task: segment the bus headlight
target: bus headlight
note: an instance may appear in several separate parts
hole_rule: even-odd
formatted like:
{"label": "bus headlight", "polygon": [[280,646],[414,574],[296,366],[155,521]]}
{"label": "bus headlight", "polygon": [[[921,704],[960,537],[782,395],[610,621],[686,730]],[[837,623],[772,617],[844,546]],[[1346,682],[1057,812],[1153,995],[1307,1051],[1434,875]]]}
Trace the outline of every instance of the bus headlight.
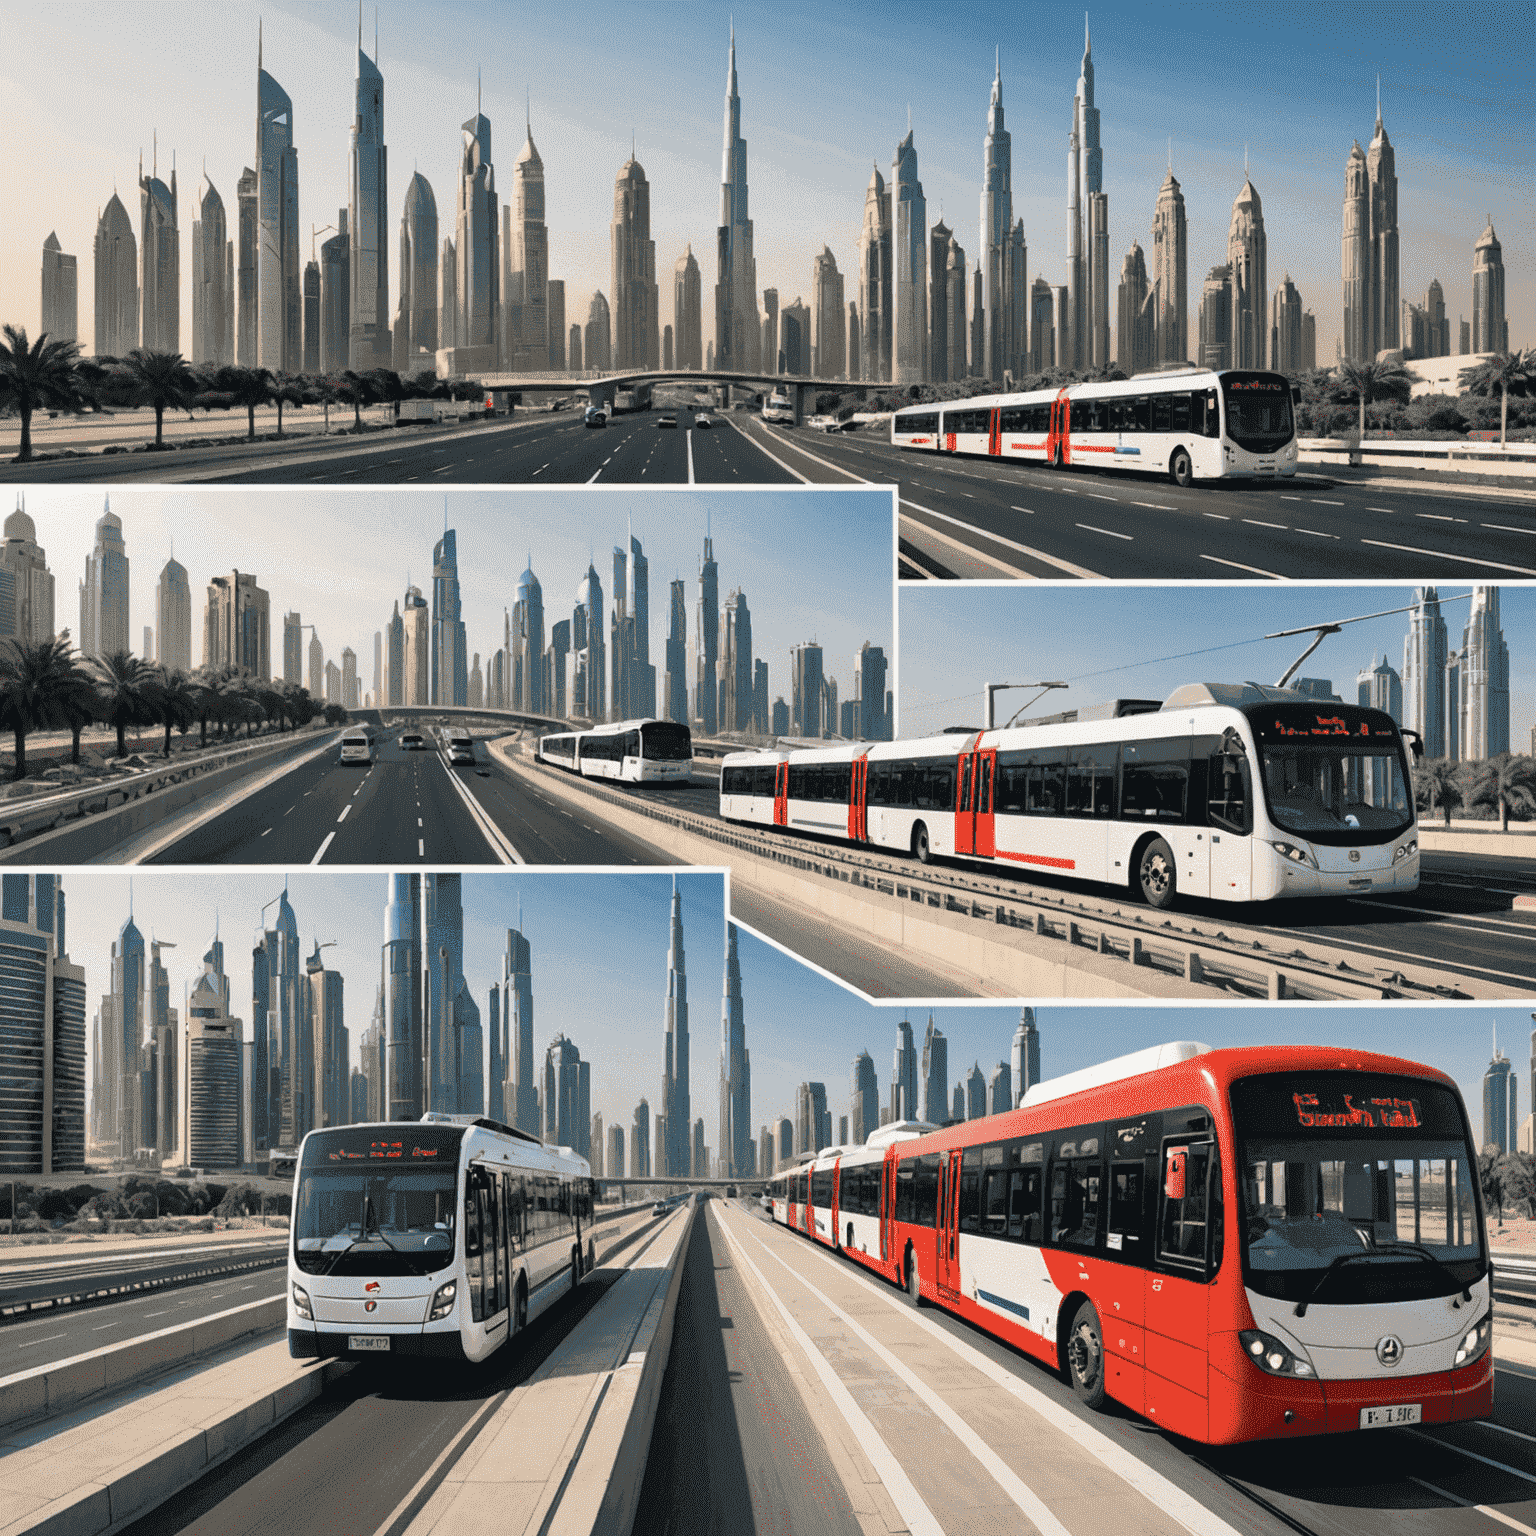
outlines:
{"label": "bus headlight", "polygon": [[1309,848],[1278,840],[1272,842],[1272,846],[1287,860],[1310,867],[1315,870],[1319,867],[1315,857]]}
{"label": "bus headlight", "polygon": [[299,1316],[303,1319],[313,1321],[313,1315],[309,1296],[305,1289],[294,1282],[291,1286],[291,1295],[294,1306]]}
{"label": "bus headlight", "polygon": [[1399,846],[1394,850],[1393,859],[1394,864],[1417,853],[1417,842],[1415,838]]}
{"label": "bus headlight", "polygon": [[1253,1362],[1268,1374],[1310,1379],[1315,1379],[1315,1372],[1311,1363],[1303,1356],[1299,1356],[1287,1346],[1271,1335],[1258,1330],[1245,1330],[1238,1335],[1245,1352]]}
{"label": "bus headlight", "polygon": [[1487,1351],[1491,1340],[1491,1316],[1486,1316],[1466,1333],[1459,1346],[1453,1360],[1453,1367],[1459,1367],[1474,1361]]}
{"label": "bus headlight", "polygon": [[448,1317],[455,1306],[457,1286],[453,1280],[439,1287],[433,1297],[429,1313],[429,1321],[436,1321]]}

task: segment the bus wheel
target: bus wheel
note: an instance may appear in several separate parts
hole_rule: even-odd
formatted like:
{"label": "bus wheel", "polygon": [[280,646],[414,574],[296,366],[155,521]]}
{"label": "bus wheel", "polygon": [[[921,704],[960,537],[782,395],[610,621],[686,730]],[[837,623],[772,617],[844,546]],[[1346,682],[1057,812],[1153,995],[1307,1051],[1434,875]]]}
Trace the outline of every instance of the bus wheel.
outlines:
{"label": "bus wheel", "polygon": [[1176,864],[1170,846],[1162,838],[1155,838],[1145,847],[1138,866],[1139,885],[1143,896],[1149,905],[1157,909],[1165,909],[1173,903],[1176,889]]}
{"label": "bus wheel", "polygon": [[1181,447],[1175,450],[1170,462],[1170,477],[1175,484],[1182,488],[1188,488],[1193,481],[1192,463],[1189,453]]}
{"label": "bus wheel", "polygon": [[1075,1395],[1089,1408],[1098,1409],[1103,1405],[1106,1396],[1102,1332],[1099,1318],[1093,1303],[1086,1301],[1079,1307],[1069,1330],[1066,1349],[1068,1372]]}
{"label": "bus wheel", "polygon": [[923,1304],[921,1289],[920,1272],[915,1255],[909,1254],[907,1261],[906,1288],[909,1301],[912,1308],[921,1308]]}
{"label": "bus wheel", "polygon": [[932,862],[932,858],[929,834],[925,824],[919,822],[914,827],[912,837],[912,853],[921,864],[927,865]]}

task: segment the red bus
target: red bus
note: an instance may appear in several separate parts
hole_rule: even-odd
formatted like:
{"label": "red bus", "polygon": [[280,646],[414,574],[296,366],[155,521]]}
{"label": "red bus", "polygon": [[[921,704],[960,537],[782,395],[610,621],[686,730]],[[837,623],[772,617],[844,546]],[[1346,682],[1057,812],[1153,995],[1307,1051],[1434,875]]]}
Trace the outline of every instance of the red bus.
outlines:
{"label": "red bus", "polygon": [[882,1128],[867,1146],[830,1149],[773,1182],[773,1217],[906,1288],[914,1305],[937,1304],[1063,1373],[1083,1403],[1099,1408],[1110,1397],[1173,1433],[1210,1444],[1488,1418],[1493,1408],[1491,1277],[1474,1142],[1458,1088],[1443,1072],[1395,1057],[1320,1046],[1218,1049],[1183,1041],[1135,1053],[1031,1088],[1017,1110],[937,1129],[905,1124]]}

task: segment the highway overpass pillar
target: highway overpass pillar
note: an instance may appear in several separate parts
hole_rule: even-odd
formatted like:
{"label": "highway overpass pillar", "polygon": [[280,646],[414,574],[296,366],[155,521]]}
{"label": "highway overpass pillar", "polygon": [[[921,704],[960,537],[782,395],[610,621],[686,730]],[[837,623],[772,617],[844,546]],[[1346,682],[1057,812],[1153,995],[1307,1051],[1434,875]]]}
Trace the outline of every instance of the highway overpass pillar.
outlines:
{"label": "highway overpass pillar", "polygon": [[805,413],[806,394],[809,386],[797,383],[793,388],[794,425],[798,427],[803,424]]}
{"label": "highway overpass pillar", "polygon": [[588,386],[589,401],[590,407],[602,409],[611,416],[613,412],[613,403],[616,391],[613,385],[605,381],[599,381]]}

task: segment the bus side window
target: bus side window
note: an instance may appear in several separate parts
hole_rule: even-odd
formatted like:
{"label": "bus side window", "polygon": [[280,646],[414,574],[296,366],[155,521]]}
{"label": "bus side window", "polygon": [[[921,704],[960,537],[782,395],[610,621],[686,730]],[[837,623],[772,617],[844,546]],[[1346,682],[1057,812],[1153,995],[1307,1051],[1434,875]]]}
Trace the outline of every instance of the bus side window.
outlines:
{"label": "bus side window", "polygon": [[959,1231],[976,1233],[981,1230],[980,1203],[981,1149],[973,1147],[965,1150],[962,1161],[959,1197]]}
{"label": "bus side window", "polygon": [[502,1179],[499,1172],[487,1171],[483,1188],[485,1208],[484,1230],[486,1253],[485,1266],[486,1316],[494,1316],[507,1308],[507,1286],[506,1253],[502,1238],[502,1210],[501,1191]]}
{"label": "bus side window", "polygon": [[1216,390],[1208,390],[1202,398],[1197,395],[1196,399],[1204,399],[1204,435],[1210,438],[1219,438],[1221,434],[1219,406]]}
{"label": "bus side window", "polygon": [[486,1194],[484,1170],[471,1166],[466,1175],[465,1198],[465,1255],[467,1283],[470,1295],[471,1319],[476,1322],[482,1321],[485,1314],[484,1244],[486,1220]]}
{"label": "bus side window", "polygon": [[1250,777],[1247,760],[1216,752],[1211,754],[1208,765],[1207,817],[1210,823],[1238,834],[1246,834],[1252,831],[1250,808]]}
{"label": "bus side window", "polygon": [[1014,1167],[1010,1173],[1010,1186],[1008,1208],[1008,1237],[1037,1246],[1041,1240],[1041,1169],[1037,1167]]}
{"label": "bus side window", "polygon": [[1143,1258],[1141,1238],[1143,1221],[1142,1206],[1143,1165],[1141,1161],[1113,1163],[1111,1171],[1109,1216],[1107,1232],[1107,1248],[1112,1252],[1118,1252],[1123,1260],[1135,1262]]}
{"label": "bus side window", "polygon": [[[1158,1235],[1158,1258],[1163,1262],[1189,1268],[1205,1269],[1211,1214],[1207,1191],[1214,1161],[1212,1142],[1173,1141],[1165,1144]],[[1216,1192],[1219,1201],[1219,1177]]]}
{"label": "bus side window", "polygon": [[1181,433],[1187,432],[1190,428],[1191,419],[1190,398],[1189,394],[1181,392],[1171,397],[1171,430]]}

